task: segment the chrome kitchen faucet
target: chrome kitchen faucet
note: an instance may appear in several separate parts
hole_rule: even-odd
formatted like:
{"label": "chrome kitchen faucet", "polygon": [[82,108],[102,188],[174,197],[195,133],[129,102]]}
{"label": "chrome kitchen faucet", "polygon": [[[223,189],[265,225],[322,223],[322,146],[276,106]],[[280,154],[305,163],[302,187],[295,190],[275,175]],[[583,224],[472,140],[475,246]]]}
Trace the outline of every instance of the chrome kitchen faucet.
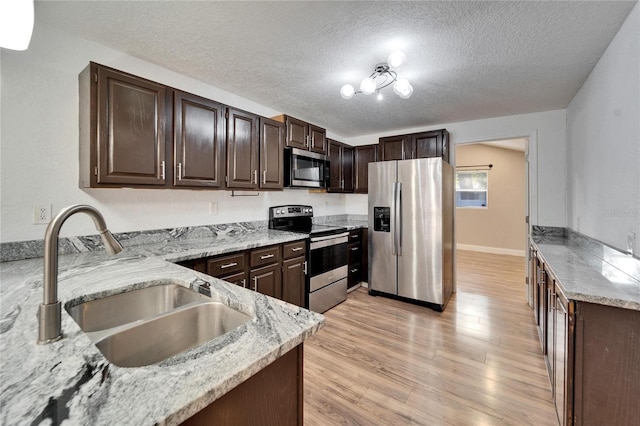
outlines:
{"label": "chrome kitchen faucet", "polygon": [[122,247],[107,228],[104,218],[97,209],[88,205],[73,205],[64,209],[50,222],[45,233],[44,264],[44,287],[43,303],[39,306],[38,315],[39,330],[38,335],[38,344],[44,344],[53,342],[62,338],[61,323],[61,302],[57,300],[58,262],[58,238],[61,227],[68,218],[76,213],[85,213],[91,216],[102,238],[106,251],[110,254],[114,255],[122,251]]}

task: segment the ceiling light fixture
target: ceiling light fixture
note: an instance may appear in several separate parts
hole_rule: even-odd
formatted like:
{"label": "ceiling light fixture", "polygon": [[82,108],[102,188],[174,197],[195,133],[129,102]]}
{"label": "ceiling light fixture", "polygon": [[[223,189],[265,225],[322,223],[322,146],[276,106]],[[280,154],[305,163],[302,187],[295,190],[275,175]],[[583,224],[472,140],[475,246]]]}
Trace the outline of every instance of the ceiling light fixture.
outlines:
{"label": "ceiling light fixture", "polygon": [[2,0],[0,3],[0,47],[8,49],[23,51],[27,49],[29,45],[33,30],[34,22],[34,5],[33,0]]}
{"label": "ceiling light fixture", "polygon": [[368,77],[363,79],[360,85],[360,90],[356,91],[354,87],[350,84],[343,85],[340,91],[341,97],[345,99],[350,99],[356,94],[360,93],[368,95],[378,92],[377,99],[382,101],[383,97],[380,90],[392,85],[394,93],[403,99],[408,99],[413,94],[413,88],[407,79],[397,77],[397,73],[390,68],[396,68],[402,65],[406,59],[405,54],[399,50],[389,55],[388,62],[378,63],[375,67],[373,73]]}

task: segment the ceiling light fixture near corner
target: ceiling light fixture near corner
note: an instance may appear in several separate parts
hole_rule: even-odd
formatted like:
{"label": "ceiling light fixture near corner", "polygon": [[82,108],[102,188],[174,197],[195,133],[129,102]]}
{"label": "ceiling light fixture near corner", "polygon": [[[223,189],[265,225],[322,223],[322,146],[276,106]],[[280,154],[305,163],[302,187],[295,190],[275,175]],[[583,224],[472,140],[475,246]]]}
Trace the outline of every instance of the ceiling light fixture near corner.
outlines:
{"label": "ceiling light fixture near corner", "polygon": [[33,0],[2,0],[0,3],[0,47],[8,49],[22,51],[28,48],[33,30],[34,22],[34,5]]}
{"label": "ceiling light fixture near corner", "polygon": [[397,73],[389,68],[400,66],[406,58],[403,52],[395,51],[389,57],[389,63],[379,63],[374,67],[374,71],[367,77],[362,80],[359,87],[361,89],[357,92],[351,84],[346,84],[342,86],[340,92],[342,99],[350,99],[356,94],[361,93],[367,95],[377,92],[377,99],[381,101],[383,97],[381,90],[393,84],[393,90],[400,98],[405,99],[410,98],[413,92],[413,88],[406,78],[398,78]]}

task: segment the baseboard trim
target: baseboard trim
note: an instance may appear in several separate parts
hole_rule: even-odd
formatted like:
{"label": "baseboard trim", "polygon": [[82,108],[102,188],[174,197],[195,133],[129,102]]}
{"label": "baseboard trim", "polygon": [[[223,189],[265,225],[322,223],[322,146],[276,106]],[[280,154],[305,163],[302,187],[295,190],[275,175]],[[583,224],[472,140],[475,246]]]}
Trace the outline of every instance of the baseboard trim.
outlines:
{"label": "baseboard trim", "polygon": [[456,248],[459,250],[464,250],[480,252],[493,254],[497,254],[514,256],[525,257],[525,250],[508,249],[492,247],[471,245],[463,244],[456,244]]}

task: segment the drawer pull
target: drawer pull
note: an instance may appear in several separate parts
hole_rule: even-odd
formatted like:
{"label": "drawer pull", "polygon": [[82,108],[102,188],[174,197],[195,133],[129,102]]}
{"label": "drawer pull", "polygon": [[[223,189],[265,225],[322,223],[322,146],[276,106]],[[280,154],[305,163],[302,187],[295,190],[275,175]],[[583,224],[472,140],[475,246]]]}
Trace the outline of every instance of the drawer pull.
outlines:
{"label": "drawer pull", "polygon": [[269,255],[264,255],[260,256],[260,259],[263,260],[267,259],[272,258],[276,255],[272,254],[267,254]]}
{"label": "drawer pull", "polygon": [[350,272],[353,273],[358,272],[359,269],[355,268],[353,269],[351,269]]}
{"label": "drawer pull", "polygon": [[246,288],[246,279],[242,279],[241,281],[243,288]]}
{"label": "drawer pull", "polygon": [[230,262],[232,263],[225,264],[220,266],[220,269],[225,269],[231,267],[236,266],[239,264],[236,262]]}
{"label": "drawer pull", "polygon": [[355,251],[359,250],[359,247],[354,247],[350,249],[352,250],[350,251]]}
{"label": "drawer pull", "polygon": [[258,278],[257,276],[253,278],[254,284],[254,288],[253,290],[257,292],[258,290],[257,291],[258,285]]}
{"label": "drawer pull", "polygon": [[304,247],[295,247],[291,249],[291,251],[296,252],[304,249],[302,248]]}

